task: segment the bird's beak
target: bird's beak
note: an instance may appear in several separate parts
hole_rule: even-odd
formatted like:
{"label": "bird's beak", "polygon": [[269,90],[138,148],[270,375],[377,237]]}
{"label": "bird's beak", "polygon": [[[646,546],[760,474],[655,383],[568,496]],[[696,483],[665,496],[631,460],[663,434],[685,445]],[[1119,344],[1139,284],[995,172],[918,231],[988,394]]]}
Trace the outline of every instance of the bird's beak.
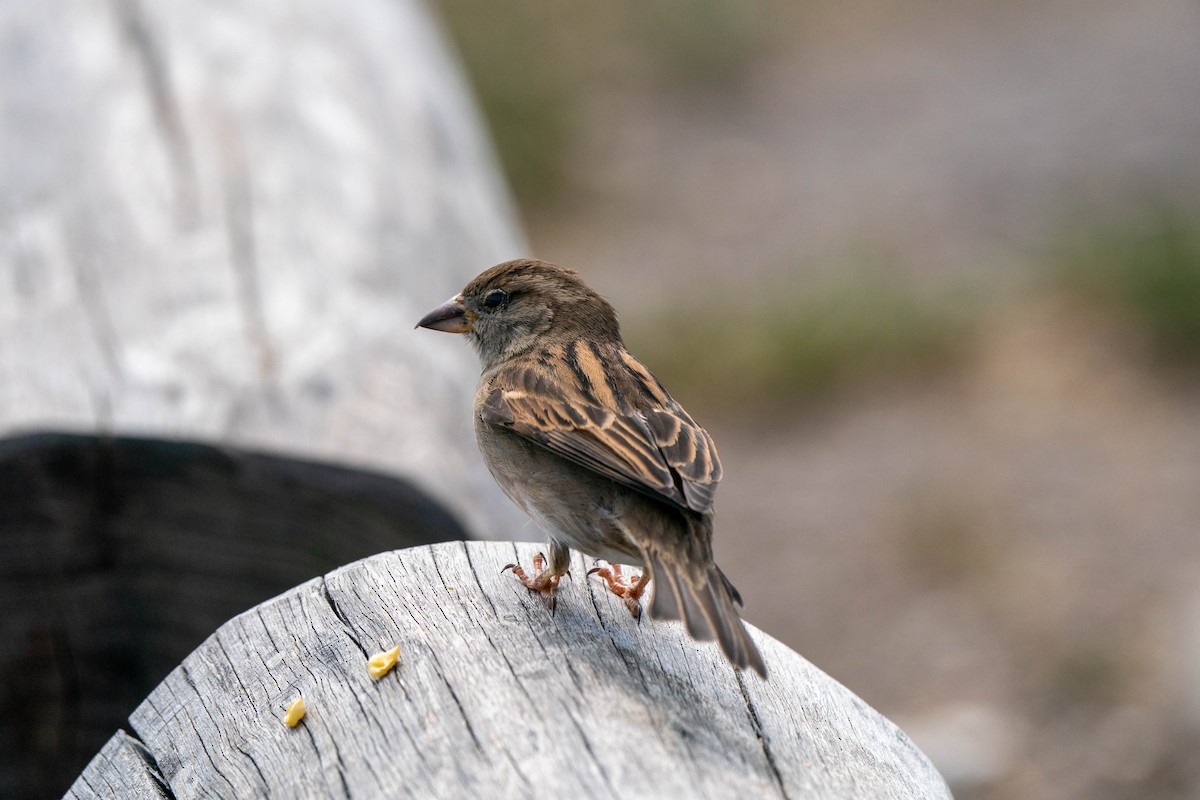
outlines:
{"label": "bird's beak", "polygon": [[434,330],[453,333],[465,333],[471,330],[471,314],[461,302],[461,295],[457,295],[427,314],[417,323],[416,327],[422,327]]}

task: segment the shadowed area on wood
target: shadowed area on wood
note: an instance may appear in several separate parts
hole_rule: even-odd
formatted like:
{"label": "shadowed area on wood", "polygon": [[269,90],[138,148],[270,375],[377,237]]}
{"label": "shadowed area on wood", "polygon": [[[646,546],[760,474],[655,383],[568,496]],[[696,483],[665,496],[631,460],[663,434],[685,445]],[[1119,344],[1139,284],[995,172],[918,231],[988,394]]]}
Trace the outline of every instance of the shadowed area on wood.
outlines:
{"label": "shadowed area on wood", "polygon": [[5,609],[0,628],[0,797],[57,797],[149,691],[209,634],[230,617],[315,575],[382,550],[465,538],[463,527],[431,498],[407,482],[380,474],[196,443],[134,438],[42,433],[0,440],[0,600]]}

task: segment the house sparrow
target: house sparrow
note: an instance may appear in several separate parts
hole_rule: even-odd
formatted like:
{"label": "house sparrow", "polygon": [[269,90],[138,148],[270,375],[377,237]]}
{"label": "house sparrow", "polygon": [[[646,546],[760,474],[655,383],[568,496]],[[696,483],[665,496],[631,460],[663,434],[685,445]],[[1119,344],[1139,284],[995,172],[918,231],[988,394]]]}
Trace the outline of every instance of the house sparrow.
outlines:
{"label": "house sparrow", "polygon": [[[594,569],[636,615],[640,610],[639,598],[652,578],[651,615],[663,619],[681,619],[696,640],[716,640],[736,668],[750,667],[765,677],[765,662],[738,615],[741,596],[712,560],[713,499],[722,471],[713,440],[623,346],[615,310],[572,270],[537,260],[514,260],[492,267],[470,282],[460,294],[422,318],[418,327],[466,335],[480,357],[482,372],[474,400],[474,426],[485,463],[506,494],[549,533],[549,564],[539,553],[530,572],[515,564],[508,567],[530,589],[544,593],[553,605],[560,578],[567,573],[570,547],[612,564]],[[618,563],[644,567],[640,576],[623,576]]]}

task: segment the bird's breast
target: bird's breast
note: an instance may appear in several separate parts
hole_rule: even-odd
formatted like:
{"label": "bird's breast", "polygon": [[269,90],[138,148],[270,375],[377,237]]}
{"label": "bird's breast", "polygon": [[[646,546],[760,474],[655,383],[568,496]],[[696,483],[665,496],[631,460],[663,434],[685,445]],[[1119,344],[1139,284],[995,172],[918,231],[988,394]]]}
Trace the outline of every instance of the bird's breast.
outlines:
{"label": "bird's breast", "polygon": [[575,464],[508,430],[485,422],[476,415],[475,428],[478,443],[488,469],[506,495],[538,524],[553,539],[566,546],[597,558],[633,565],[641,564],[641,550],[626,530],[619,511],[619,492],[627,491],[610,480]]}

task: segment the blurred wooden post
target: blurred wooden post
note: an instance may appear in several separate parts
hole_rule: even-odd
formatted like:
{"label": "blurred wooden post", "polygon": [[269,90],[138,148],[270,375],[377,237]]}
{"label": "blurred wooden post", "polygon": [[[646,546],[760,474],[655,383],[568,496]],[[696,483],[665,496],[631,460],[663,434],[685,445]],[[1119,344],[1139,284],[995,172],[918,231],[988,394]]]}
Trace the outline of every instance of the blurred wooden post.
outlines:
{"label": "blurred wooden post", "polygon": [[478,366],[461,341],[413,332],[416,320],[482,269],[526,250],[478,118],[436,26],[417,0],[363,0],[349,4],[302,0],[215,4],[197,0],[9,0],[0,15],[4,68],[0,70],[0,407],[0,438],[37,429],[198,440],[360,466],[412,477],[481,535],[508,538],[518,520],[476,458],[468,410]]}
{"label": "blurred wooden post", "polygon": [[[680,625],[645,619],[640,624],[597,582],[583,579],[588,564],[577,555],[553,617],[542,602],[500,569],[511,560],[529,561],[536,547],[464,541],[375,555],[298,587],[228,622],[164,681],[130,717],[137,741],[119,732],[67,793],[72,798],[127,796],[153,797],[166,785],[172,797],[527,797],[896,798],[949,798],[940,775],[902,732],[846,689],[777,641],[755,632],[771,673],[767,680],[732,670],[714,645],[694,643]],[[401,661],[392,673],[375,682],[366,674],[367,657],[397,644]],[[297,728],[283,725],[284,708],[301,696],[309,711]]]}

